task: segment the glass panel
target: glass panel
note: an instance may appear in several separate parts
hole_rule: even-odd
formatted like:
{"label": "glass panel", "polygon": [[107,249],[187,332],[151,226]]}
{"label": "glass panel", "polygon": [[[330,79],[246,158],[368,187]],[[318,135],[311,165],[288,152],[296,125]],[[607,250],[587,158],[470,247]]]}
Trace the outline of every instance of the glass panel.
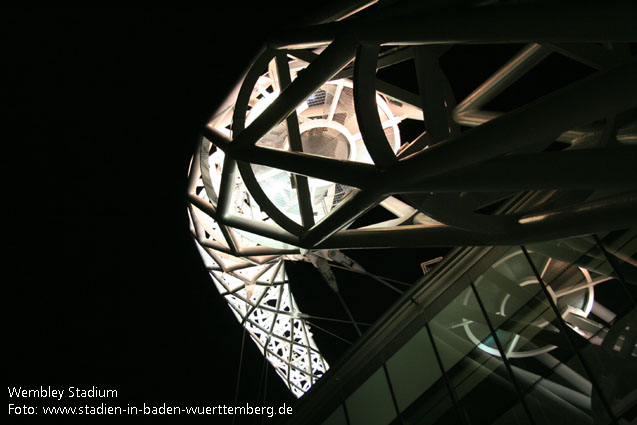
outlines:
{"label": "glass panel", "polygon": [[396,353],[391,357],[387,363],[387,368],[399,409],[402,412],[441,377],[441,372],[429,339],[426,329],[422,329]]}
{"label": "glass panel", "polygon": [[[513,408],[519,401],[496,346],[472,289],[468,287],[430,322],[430,327],[443,364],[460,405],[473,424],[490,424],[506,414],[506,423],[514,423],[528,424],[528,418],[524,415],[516,415],[517,411]],[[485,404],[490,407],[485,410]]]}
{"label": "glass panel", "polygon": [[[522,249],[516,247],[511,249],[475,281],[476,290],[483,302],[509,361],[515,378],[523,392],[525,400],[534,418],[537,423],[591,423],[593,414],[591,403],[591,383],[564,332],[560,320],[555,314],[537,278]],[[568,281],[571,286],[579,283],[577,273],[563,274],[553,268],[558,263],[546,257],[541,258],[536,251],[528,249],[539,273],[545,276],[560,276],[559,282]],[[565,286],[557,285],[546,289],[553,302],[559,304],[557,292]],[[500,354],[492,351],[493,345],[488,342],[482,350],[497,358]],[[585,309],[585,299],[572,304]],[[607,418],[602,414],[600,423],[606,423]]]}
{"label": "glass panel", "polygon": [[402,414],[401,418],[405,424],[429,425],[434,424],[462,424],[463,421],[459,411],[455,408],[442,375],[426,327],[419,332],[391,357],[387,363],[388,372],[399,408]]}
{"label": "glass panel", "polygon": [[498,425],[521,424],[530,424],[529,419],[525,409],[522,404],[518,402],[505,412],[491,424],[493,425]]}
{"label": "glass panel", "polygon": [[343,406],[339,405],[337,409],[321,424],[323,425],[347,425],[347,422]]}
{"label": "glass panel", "polygon": [[601,244],[611,259],[614,271],[618,272],[625,284],[624,289],[629,292],[633,302],[637,297],[637,229],[627,229],[629,230],[612,232],[606,235],[599,235]]}
{"label": "glass panel", "polygon": [[597,424],[606,415],[603,399],[605,399],[616,417],[630,422],[635,419],[634,405],[637,376],[637,348],[637,313],[633,299],[636,270],[634,259],[637,252],[637,244],[634,229],[601,236],[601,242],[627,285],[618,280],[615,267],[609,263],[605,254],[598,246],[594,237],[590,236],[572,238],[540,244],[531,245],[527,248],[533,251],[532,258],[542,277],[555,296],[560,314],[568,327],[571,338],[581,354],[602,393],[601,395],[591,389],[590,384],[586,390],[593,417]]}
{"label": "glass panel", "polygon": [[350,425],[387,425],[395,418],[397,414],[385,374],[384,369],[381,367],[346,400],[346,405],[350,421]]}
{"label": "glass panel", "polygon": [[402,418],[405,424],[426,425],[460,424],[464,423],[461,416],[461,412],[454,407],[453,403],[443,379],[439,379],[434,383],[406,409],[402,412]]}

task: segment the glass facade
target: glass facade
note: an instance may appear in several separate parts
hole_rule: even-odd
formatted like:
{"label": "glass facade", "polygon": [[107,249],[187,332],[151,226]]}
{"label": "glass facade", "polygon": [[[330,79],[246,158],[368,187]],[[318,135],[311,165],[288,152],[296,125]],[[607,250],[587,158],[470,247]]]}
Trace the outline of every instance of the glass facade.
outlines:
{"label": "glass facade", "polygon": [[423,307],[418,326],[409,326],[411,334],[389,352],[382,364],[360,385],[342,400],[340,406],[321,424],[419,424],[628,424],[637,422],[637,312],[635,308],[637,277],[637,230],[626,230],[607,234],[586,236],[509,248],[498,257],[482,258],[452,285],[463,286],[448,302]]}

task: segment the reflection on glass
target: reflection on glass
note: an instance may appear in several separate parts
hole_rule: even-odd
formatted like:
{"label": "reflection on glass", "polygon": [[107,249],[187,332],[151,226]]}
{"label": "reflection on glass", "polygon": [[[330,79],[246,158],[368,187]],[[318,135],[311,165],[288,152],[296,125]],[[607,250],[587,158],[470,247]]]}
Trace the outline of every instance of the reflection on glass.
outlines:
{"label": "reflection on glass", "polygon": [[[572,345],[573,338],[580,336],[569,315],[585,318],[592,312],[593,296],[591,289],[595,277],[571,255],[552,256],[542,255],[537,246],[528,246],[527,250],[535,268],[534,272],[521,248],[512,248],[476,280],[476,290],[483,301],[502,344],[504,352],[510,363],[513,374],[524,395],[524,399],[536,423],[592,423],[595,412],[592,402],[592,384]],[[599,415],[599,423],[607,423],[609,419],[602,409]],[[489,344],[485,344],[484,351],[496,356]],[[538,281],[535,271],[540,275],[544,290]],[[561,316],[555,315],[554,305]]]}
{"label": "reflection on glass", "polygon": [[[418,332],[387,360],[386,366],[401,420],[405,423],[422,425],[456,423],[503,425],[512,424],[585,424],[636,423],[637,414],[637,313],[634,298],[637,281],[637,231],[630,230],[599,235],[599,244],[593,235],[510,248],[473,282],[474,290],[470,285],[442,309]],[[351,407],[357,416],[350,423],[387,423],[396,417],[391,412],[391,394],[381,368],[347,400],[348,412]],[[375,407],[365,412],[362,405]]]}
{"label": "reflection on glass", "polygon": [[[468,287],[435,317],[429,324],[440,357],[460,407],[471,420],[472,424],[490,424],[496,422],[516,424],[528,424],[528,419],[518,407],[519,399],[501,358],[491,353],[490,347],[495,347],[494,340],[471,287]],[[489,401],[489,408],[485,409],[485,393],[492,400],[497,400],[497,404]]]}
{"label": "reflection on glass", "polygon": [[[424,425],[454,423],[489,424],[586,424],[635,423],[637,398],[637,316],[634,299],[637,271],[637,232],[632,230],[600,235],[598,243],[594,237],[581,237],[510,248],[474,280],[475,293],[470,285],[442,309],[418,332],[387,360],[386,366],[401,419],[404,423]],[[351,407],[357,416],[350,423],[387,423],[393,419],[391,394],[381,368],[347,400],[348,412]],[[361,410],[366,398],[375,404],[373,418]]]}
{"label": "reflection on glass", "polygon": [[[558,328],[547,319],[550,318],[550,305],[543,300],[545,296],[538,282],[521,249],[515,248],[510,250],[497,261],[484,273],[476,279],[475,286],[488,314],[508,358],[518,358],[532,356],[551,351],[557,347],[549,342],[550,337],[542,337],[558,332]],[[488,340],[478,346],[486,352],[496,356],[501,356],[492,340]],[[555,293],[551,288],[547,288],[552,300],[556,300]],[[468,336],[475,340],[472,334],[472,328],[466,328]]]}
{"label": "reflection on glass", "polygon": [[[593,236],[573,238],[528,246],[536,252],[533,260],[536,265],[547,263],[556,264],[554,271],[543,276],[547,284],[555,288],[561,315],[571,331],[571,338],[587,364],[601,394],[589,388],[590,404],[595,421],[601,423],[606,419],[606,409],[610,408],[615,418],[630,421],[636,419],[634,410],[637,399],[637,391],[634,384],[637,380],[637,315],[633,298],[636,270],[634,259],[637,252],[637,242],[634,229],[600,236],[600,241],[606,252],[602,251]],[[616,263],[609,263],[608,258]]]}

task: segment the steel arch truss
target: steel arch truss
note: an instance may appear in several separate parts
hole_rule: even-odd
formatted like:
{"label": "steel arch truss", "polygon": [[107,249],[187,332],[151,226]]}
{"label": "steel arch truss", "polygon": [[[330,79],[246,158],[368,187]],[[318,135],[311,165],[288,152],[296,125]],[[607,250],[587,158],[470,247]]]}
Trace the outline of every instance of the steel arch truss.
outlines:
{"label": "steel arch truss", "polygon": [[[517,12],[541,13],[545,5],[470,7],[476,14],[504,29],[500,35],[481,35],[473,21],[463,28],[451,22],[460,18],[449,12],[429,11],[423,6],[402,12],[397,4],[390,19],[380,21],[377,12],[355,19],[315,26],[309,30],[276,38],[256,60],[240,86],[235,103],[220,111],[204,130],[204,145],[211,143],[226,154],[221,187],[230,189],[238,174],[261,210],[269,217],[269,225],[235,216],[223,192],[209,207],[218,222],[306,249],[316,248],[515,244],[634,225],[636,220],[625,212],[637,207],[635,164],[637,159],[634,110],[637,105],[637,62],[618,42],[616,50],[606,50],[591,41],[622,42],[637,37],[635,31],[613,7],[600,4],[567,16],[566,11],[554,6],[551,11],[564,19],[559,29],[551,25],[528,28]],[[303,142],[303,115],[326,84],[341,85],[351,77],[356,124],[368,160],[309,152]],[[442,49],[435,46],[452,42],[525,42],[530,43],[457,106],[437,59]],[[565,54],[600,70],[595,74],[505,114],[480,109],[552,52]],[[497,216],[473,213],[488,199],[521,191],[606,189],[608,197],[582,198],[554,210],[548,209],[524,216]],[[276,169],[287,176],[298,218],[280,207],[255,176],[255,167]],[[411,93],[377,79],[375,70],[413,58],[418,72],[420,93]],[[380,203],[397,203],[394,194],[412,200],[397,213],[396,219],[370,229],[346,229],[354,220]],[[346,195],[321,215],[315,212],[310,181],[319,179],[348,189]],[[402,140],[400,147],[393,146],[386,129],[406,118],[418,117],[424,120],[427,131],[414,140]],[[605,12],[612,21],[583,28],[573,19]],[[557,152],[542,152],[554,140],[570,142],[573,148]],[[390,106],[394,121],[382,115],[382,103]],[[431,22],[437,16],[429,31],[418,19]],[[379,55],[379,46],[397,46]],[[461,133],[459,125],[474,127]],[[279,145],[267,142],[279,136]],[[449,22],[444,34],[440,25]],[[192,202],[202,202],[191,193]]]}
{"label": "steel arch truss", "polygon": [[[280,256],[316,249],[440,246],[514,245],[631,227],[637,224],[637,124],[634,117],[637,106],[637,61],[625,44],[637,40],[637,30],[631,18],[636,6],[613,2],[590,2],[583,5],[539,3],[510,4],[480,2],[452,10],[431,8],[424,2],[360,2],[300,30],[276,35],[255,59],[238,86],[203,129],[203,137],[190,167],[189,206],[193,234],[206,255],[214,259],[219,269],[211,272],[216,284],[250,334],[297,395],[328,367],[316,349],[285,283],[284,271],[277,284],[248,279],[239,270],[283,269]],[[460,43],[525,43],[525,47],[457,105],[438,58],[448,47]],[[597,69],[593,74],[509,112],[495,112],[482,109],[493,99],[555,51]],[[413,93],[376,78],[377,70],[410,60],[416,67],[419,93]],[[396,218],[358,228],[349,228],[356,220],[379,204]],[[401,137],[400,124],[407,119],[424,121],[425,132],[410,140]],[[289,299],[288,312],[264,304],[277,298]],[[253,265],[236,271],[215,257]],[[507,203],[489,214],[479,211],[505,199]],[[546,151],[555,140],[567,143],[566,149]],[[243,287],[231,294],[230,277]],[[247,294],[255,286],[259,292],[260,302]],[[274,340],[288,347],[280,355]]]}
{"label": "steel arch truss", "polygon": [[319,351],[313,339],[311,330],[299,309],[290,289],[283,258],[279,256],[264,258],[259,262],[253,258],[243,259],[214,250],[197,243],[198,248],[216,288],[225,299],[239,322],[294,395],[300,397],[326,372],[329,366]]}

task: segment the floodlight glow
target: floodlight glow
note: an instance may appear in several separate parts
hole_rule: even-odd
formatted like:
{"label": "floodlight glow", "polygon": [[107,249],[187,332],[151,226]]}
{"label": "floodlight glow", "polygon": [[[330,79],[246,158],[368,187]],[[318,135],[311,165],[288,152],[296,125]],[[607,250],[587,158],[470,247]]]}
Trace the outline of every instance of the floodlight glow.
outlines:
{"label": "floodlight glow", "polygon": [[[285,250],[299,258],[299,251],[296,246],[258,232],[230,226],[215,219],[224,187],[229,191],[227,213],[236,220],[244,220],[276,227],[277,223],[264,207],[257,202],[253,193],[256,184],[275,208],[293,222],[302,225],[297,176],[287,171],[259,164],[251,164],[240,172],[229,172],[223,168],[233,166],[224,152],[207,139],[203,137],[198,154],[192,159],[190,192],[198,201],[189,206],[191,229],[215,286],[228,303],[235,316],[293,393],[299,398],[329,367],[313,340],[311,329],[290,292],[282,254],[264,257],[258,253]],[[295,108],[303,154],[368,164],[374,164],[362,137],[355,109],[353,83],[348,79],[338,79],[324,83]],[[276,62],[271,59],[265,72],[256,78],[247,101],[244,125],[249,126],[274,103],[281,93]],[[314,223],[320,221],[357,189],[315,177],[306,177]],[[404,118],[415,118],[409,106],[392,103],[382,94],[376,93],[377,114],[391,150],[396,154],[401,144],[398,125]],[[262,148],[291,151],[288,125],[284,120],[258,140],[256,144]],[[226,106],[208,123],[208,127],[229,138],[233,137],[233,120],[236,116],[236,105],[226,101]],[[307,62],[289,56],[288,61],[291,80],[296,79],[299,72],[308,66]],[[246,256],[246,252],[255,252],[258,256]]]}

